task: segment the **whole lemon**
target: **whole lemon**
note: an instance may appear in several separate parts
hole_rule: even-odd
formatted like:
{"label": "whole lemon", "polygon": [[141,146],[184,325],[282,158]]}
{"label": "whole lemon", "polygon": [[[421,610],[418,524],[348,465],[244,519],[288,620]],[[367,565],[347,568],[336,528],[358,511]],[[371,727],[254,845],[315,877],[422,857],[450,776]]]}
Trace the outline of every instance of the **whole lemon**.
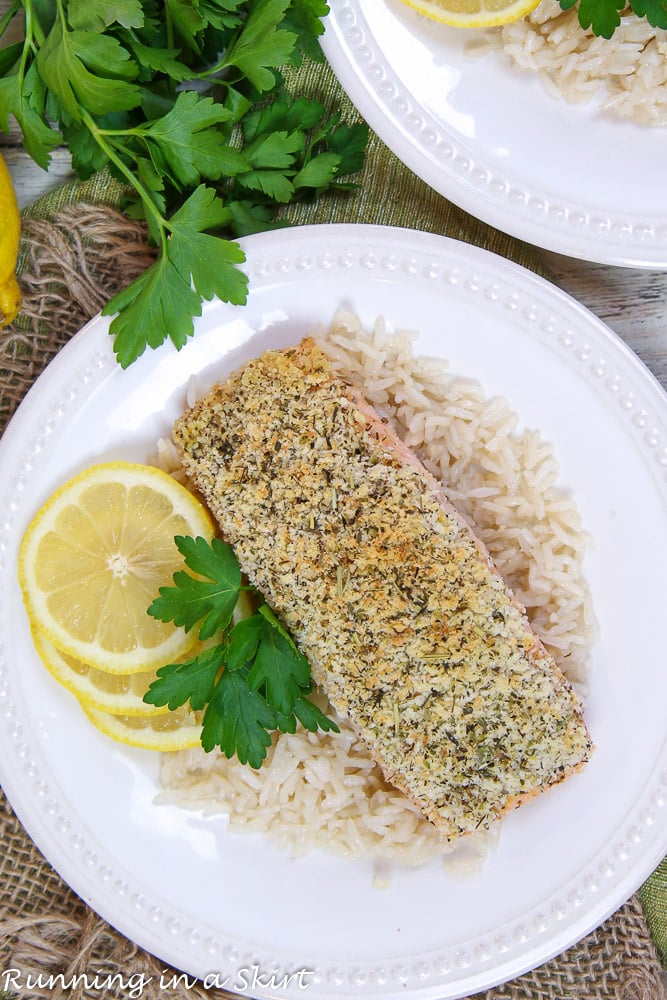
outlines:
{"label": "whole lemon", "polygon": [[20,237],[20,219],[17,201],[11,178],[4,160],[0,154],[0,235],[0,329],[12,322],[18,313],[21,305],[21,294],[15,273]]}

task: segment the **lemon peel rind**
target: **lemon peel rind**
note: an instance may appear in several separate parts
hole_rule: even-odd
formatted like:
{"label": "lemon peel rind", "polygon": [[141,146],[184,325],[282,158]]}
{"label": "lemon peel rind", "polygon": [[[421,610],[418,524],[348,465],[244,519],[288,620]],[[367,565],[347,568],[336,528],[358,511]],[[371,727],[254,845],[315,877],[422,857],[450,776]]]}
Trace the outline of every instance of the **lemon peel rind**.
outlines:
{"label": "lemon peel rind", "polygon": [[428,2],[424,3],[419,0],[400,0],[403,4],[429,20],[435,22],[458,28],[469,29],[481,29],[493,27],[499,27],[521,19],[533,11],[539,5],[539,0],[525,0],[525,2],[515,2],[508,5],[506,9],[502,11],[485,13],[481,11],[471,14],[460,14],[448,10],[436,2]]}
{"label": "lemon peel rind", "polygon": [[31,629],[38,630],[60,652],[68,655],[98,670],[117,676],[148,672],[168,663],[176,661],[193,649],[197,641],[197,635],[190,635],[179,629],[170,640],[148,650],[142,648],[138,651],[118,653],[106,652],[102,655],[96,655],[94,651],[95,647],[83,642],[74,642],[64,631],[45,623],[41,617],[38,609],[23,593]]}
{"label": "lemon peel rind", "polygon": [[114,674],[131,674],[153,670],[186,654],[197,642],[197,635],[169,625],[164,640],[156,645],[118,652],[102,650],[94,643],[76,639],[50,615],[47,606],[47,595],[31,582],[34,578],[32,568],[36,558],[36,549],[40,539],[59,513],[76,500],[85,489],[98,483],[120,481],[111,477],[114,472],[132,478],[132,485],[156,485],[160,483],[171,499],[176,501],[175,512],[186,515],[194,533],[212,538],[215,532],[211,516],[199,500],[174,478],[156,467],[123,461],[114,461],[90,466],[64,483],[53,492],[36,513],[21,541],[18,560],[18,579],[31,628],[38,631],[59,650],[99,670]]}
{"label": "lemon peel rind", "polygon": [[[41,633],[33,628],[32,640],[41,661],[51,676],[83,705],[111,714],[141,717],[149,717],[166,714],[171,710],[166,706],[155,706],[142,701],[136,694],[106,694],[98,689],[83,675],[78,674],[70,668],[62,656],[62,652]],[[130,675],[116,674],[112,676],[121,677]]]}
{"label": "lemon peel rind", "polygon": [[0,217],[3,223],[0,229],[0,329],[4,328],[14,320],[20,311],[22,303],[22,293],[16,277],[16,268],[21,232],[21,219],[15,189],[5,160],[0,154]]}
{"label": "lemon peel rind", "polygon": [[0,284],[0,330],[12,323],[20,311],[22,304],[22,294],[17,280],[15,275],[10,275],[8,279]]}
{"label": "lemon peel rind", "polygon": [[167,733],[158,733],[148,730],[138,730],[136,735],[131,731],[122,727],[116,716],[81,705],[82,710],[92,724],[98,731],[119,743],[136,748],[159,752],[174,752],[193,748],[201,745],[201,724],[189,723]]}

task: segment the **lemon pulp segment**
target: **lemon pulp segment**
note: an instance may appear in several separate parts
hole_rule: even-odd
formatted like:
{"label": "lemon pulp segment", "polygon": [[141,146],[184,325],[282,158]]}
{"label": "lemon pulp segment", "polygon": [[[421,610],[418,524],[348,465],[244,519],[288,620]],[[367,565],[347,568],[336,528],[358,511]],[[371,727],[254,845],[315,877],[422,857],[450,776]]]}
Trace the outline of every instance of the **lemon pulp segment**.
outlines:
{"label": "lemon pulp segment", "polygon": [[154,467],[118,462],[93,466],[61,487],[40,509],[25,534],[20,551],[19,576],[31,624],[60,651],[102,671],[125,674],[149,670],[179,657],[196,642],[196,636],[147,615],[147,609],[162,587],[169,585],[176,570],[183,568],[183,559],[173,539],[178,535],[202,535],[210,540],[214,533],[212,521],[204,506],[181,484]]}

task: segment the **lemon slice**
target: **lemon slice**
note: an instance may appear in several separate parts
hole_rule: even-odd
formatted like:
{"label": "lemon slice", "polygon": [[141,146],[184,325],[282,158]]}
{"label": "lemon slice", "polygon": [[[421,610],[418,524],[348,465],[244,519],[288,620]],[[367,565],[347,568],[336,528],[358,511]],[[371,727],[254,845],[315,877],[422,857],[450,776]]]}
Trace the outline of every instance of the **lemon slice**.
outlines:
{"label": "lemon slice", "polygon": [[466,28],[486,28],[506,24],[524,17],[537,7],[541,0],[402,0],[405,4],[429,19],[452,26]]}
{"label": "lemon slice", "polygon": [[179,657],[194,645],[198,636],[152,618],[146,611],[162,586],[171,584],[173,573],[185,565],[173,539],[177,535],[213,537],[213,523],[204,506],[183,486],[158,468],[125,462],[114,462],[93,466],[63,485],[40,509],[23,537],[19,557],[19,578],[31,624],[59,650],[99,670],[122,674],[145,672]]}
{"label": "lemon slice", "polygon": [[99,670],[59,650],[44,636],[33,629],[32,637],[35,647],[43,663],[51,675],[77,698],[83,705],[117,715],[148,716],[168,713],[168,707],[151,705],[143,701],[143,696],[151,683],[157,676],[156,670],[129,674],[116,674]]}
{"label": "lemon slice", "polygon": [[141,748],[162,752],[166,752],[187,749],[200,745],[201,735],[201,713],[194,713],[186,706],[159,716],[144,717],[115,715],[82,705],[84,712],[95,727],[106,735],[121,743]]}

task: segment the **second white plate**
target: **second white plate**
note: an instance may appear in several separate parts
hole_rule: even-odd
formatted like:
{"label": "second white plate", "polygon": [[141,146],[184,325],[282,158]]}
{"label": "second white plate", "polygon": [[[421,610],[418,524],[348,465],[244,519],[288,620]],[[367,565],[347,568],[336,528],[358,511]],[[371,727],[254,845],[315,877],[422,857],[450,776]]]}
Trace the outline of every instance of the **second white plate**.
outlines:
{"label": "second white plate", "polygon": [[615,265],[667,269],[667,200],[664,189],[664,165],[667,160],[667,129],[637,125],[598,110],[593,105],[573,105],[548,94],[536,74],[518,73],[499,52],[471,58],[465,47],[477,33],[443,26],[419,16],[399,0],[331,0],[322,47],[332,67],[356,107],[388,147],[423,180],[449,200],[494,227],[543,248],[577,258]]}

